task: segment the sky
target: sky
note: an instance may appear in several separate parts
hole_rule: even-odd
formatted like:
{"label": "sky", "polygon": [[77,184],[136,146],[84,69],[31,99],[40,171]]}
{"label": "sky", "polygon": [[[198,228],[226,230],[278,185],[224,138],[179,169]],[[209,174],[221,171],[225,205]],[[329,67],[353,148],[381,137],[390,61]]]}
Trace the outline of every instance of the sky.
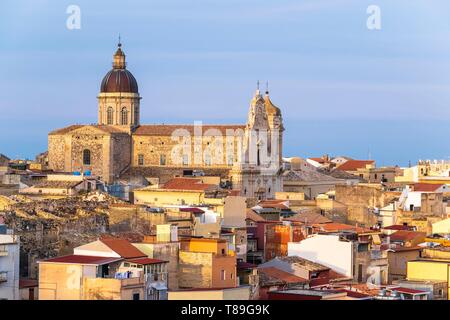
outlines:
{"label": "sky", "polygon": [[[0,8],[0,152],[12,158],[30,158],[47,149],[47,132],[75,123],[89,124],[97,121],[97,96],[102,78],[109,71],[120,33],[129,69],[137,79],[141,96],[141,123],[245,123],[250,102],[259,79],[264,86],[268,80],[272,101],[281,109],[286,130],[284,134],[284,156],[316,157],[325,154],[375,159],[378,165],[407,165],[421,159],[450,159],[450,151],[444,140],[450,133],[450,1],[444,0],[163,0],[94,1],[81,0],[1,0]],[[380,7],[381,30],[370,30],[367,26],[367,9],[371,4]],[[66,22],[70,15],[66,12],[69,5],[77,5],[81,10],[80,29],[68,29]]]}

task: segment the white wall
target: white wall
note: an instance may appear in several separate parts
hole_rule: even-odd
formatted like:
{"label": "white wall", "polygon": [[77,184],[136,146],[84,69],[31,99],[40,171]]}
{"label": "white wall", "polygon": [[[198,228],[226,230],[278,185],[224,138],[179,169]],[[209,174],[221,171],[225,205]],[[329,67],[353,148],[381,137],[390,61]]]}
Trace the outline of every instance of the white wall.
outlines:
{"label": "white wall", "polygon": [[339,236],[335,235],[314,235],[297,243],[291,242],[288,243],[288,256],[296,256],[304,258],[314,262],[322,264],[332,269],[337,272],[345,275],[349,277],[353,277],[353,256],[352,243],[350,242],[339,241]]}
{"label": "white wall", "polygon": [[409,211],[410,209],[410,205],[413,204],[415,208],[420,208],[421,206],[421,196],[422,192],[419,192],[409,191],[404,205],[404,210]]}
{"label": "white wall", "polygon": [[0,234],[0,245],[7,245],[7,255],[0,255],[0,271],[7,271],[7,282],[0,282],[0,299],[16,300],[20,300],[19,291],[19,272],[20,250],[19,237],[11,235]]}

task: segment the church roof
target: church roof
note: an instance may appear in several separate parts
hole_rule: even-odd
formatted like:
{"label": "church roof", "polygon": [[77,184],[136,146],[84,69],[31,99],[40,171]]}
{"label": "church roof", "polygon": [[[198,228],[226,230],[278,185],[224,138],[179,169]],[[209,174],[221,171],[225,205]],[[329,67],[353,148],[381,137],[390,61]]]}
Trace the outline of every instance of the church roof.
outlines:
{"label": "church roof", "polygon": [[[134,135],[164,136],[170,136],[175,130],[179,129],[183,129],[188,131],[190,135],[194,136],[194,125],[186,125],[182,124],[176,125],[142,125],[138,127],[134,133]],[[244,130],[246,125],[202,125],[201,128],[204,135],[208,129],[215,129],[220,131],[223,136],[227,135],[227,129],[234,130],[240,129]],[[208,135],[215,135],[214,131],[207,134]],[[235,134],[232,132],[233,136]]]}
{"label": "church roof", "polygon": [[92,127],[100,130],[106,133],[124,133],[124,131],[115,127],[111,126],[103,125],[71,125],[66,127],[58,129],[55,130],[50,132],[49,135],[60,135],[68,133],[80,128],[85,127]]}

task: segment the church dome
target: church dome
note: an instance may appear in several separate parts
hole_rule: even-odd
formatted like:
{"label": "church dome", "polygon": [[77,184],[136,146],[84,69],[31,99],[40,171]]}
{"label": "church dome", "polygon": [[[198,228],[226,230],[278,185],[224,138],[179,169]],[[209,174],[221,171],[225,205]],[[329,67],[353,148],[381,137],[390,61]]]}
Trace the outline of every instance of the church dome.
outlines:
{"label": "church dome", "polygon": [[134,76],[126,68],[125,55],[121,49],[121,43],[119,43],[118,48],[114,56],[113,65],[113,69],[108,72],[103,79],[101,84],[100,93],[113,93],[117,92],[138,93],[138,85],[136,80]]}
{"label": "church dome", "polygon": [[103,79],[101,86],[101,93],[121,92],[138,93],[138,85],[136,80],[132,73],[125,69],[113,69],[107,73]]}

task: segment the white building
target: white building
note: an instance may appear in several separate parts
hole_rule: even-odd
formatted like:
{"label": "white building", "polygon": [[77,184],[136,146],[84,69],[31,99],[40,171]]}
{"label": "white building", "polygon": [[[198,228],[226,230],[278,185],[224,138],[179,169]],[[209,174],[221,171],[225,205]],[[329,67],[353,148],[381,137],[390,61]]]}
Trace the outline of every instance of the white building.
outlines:
{"label": "white building", "polygon": [[324,235],[316,234],[297,243],[291,242],[288,243],[288,256],[296,256],[324,265],[339,273],[349,277],[353,277],[353,246],[351,241],[342,241],[338,235]]}
{"label": "white building", "polygon": [[19,300],[19,276],[20,246],[19,237],[11,234],[7,230],[5,225],[0,220],[0,300],[6,299],[9,300]]}

